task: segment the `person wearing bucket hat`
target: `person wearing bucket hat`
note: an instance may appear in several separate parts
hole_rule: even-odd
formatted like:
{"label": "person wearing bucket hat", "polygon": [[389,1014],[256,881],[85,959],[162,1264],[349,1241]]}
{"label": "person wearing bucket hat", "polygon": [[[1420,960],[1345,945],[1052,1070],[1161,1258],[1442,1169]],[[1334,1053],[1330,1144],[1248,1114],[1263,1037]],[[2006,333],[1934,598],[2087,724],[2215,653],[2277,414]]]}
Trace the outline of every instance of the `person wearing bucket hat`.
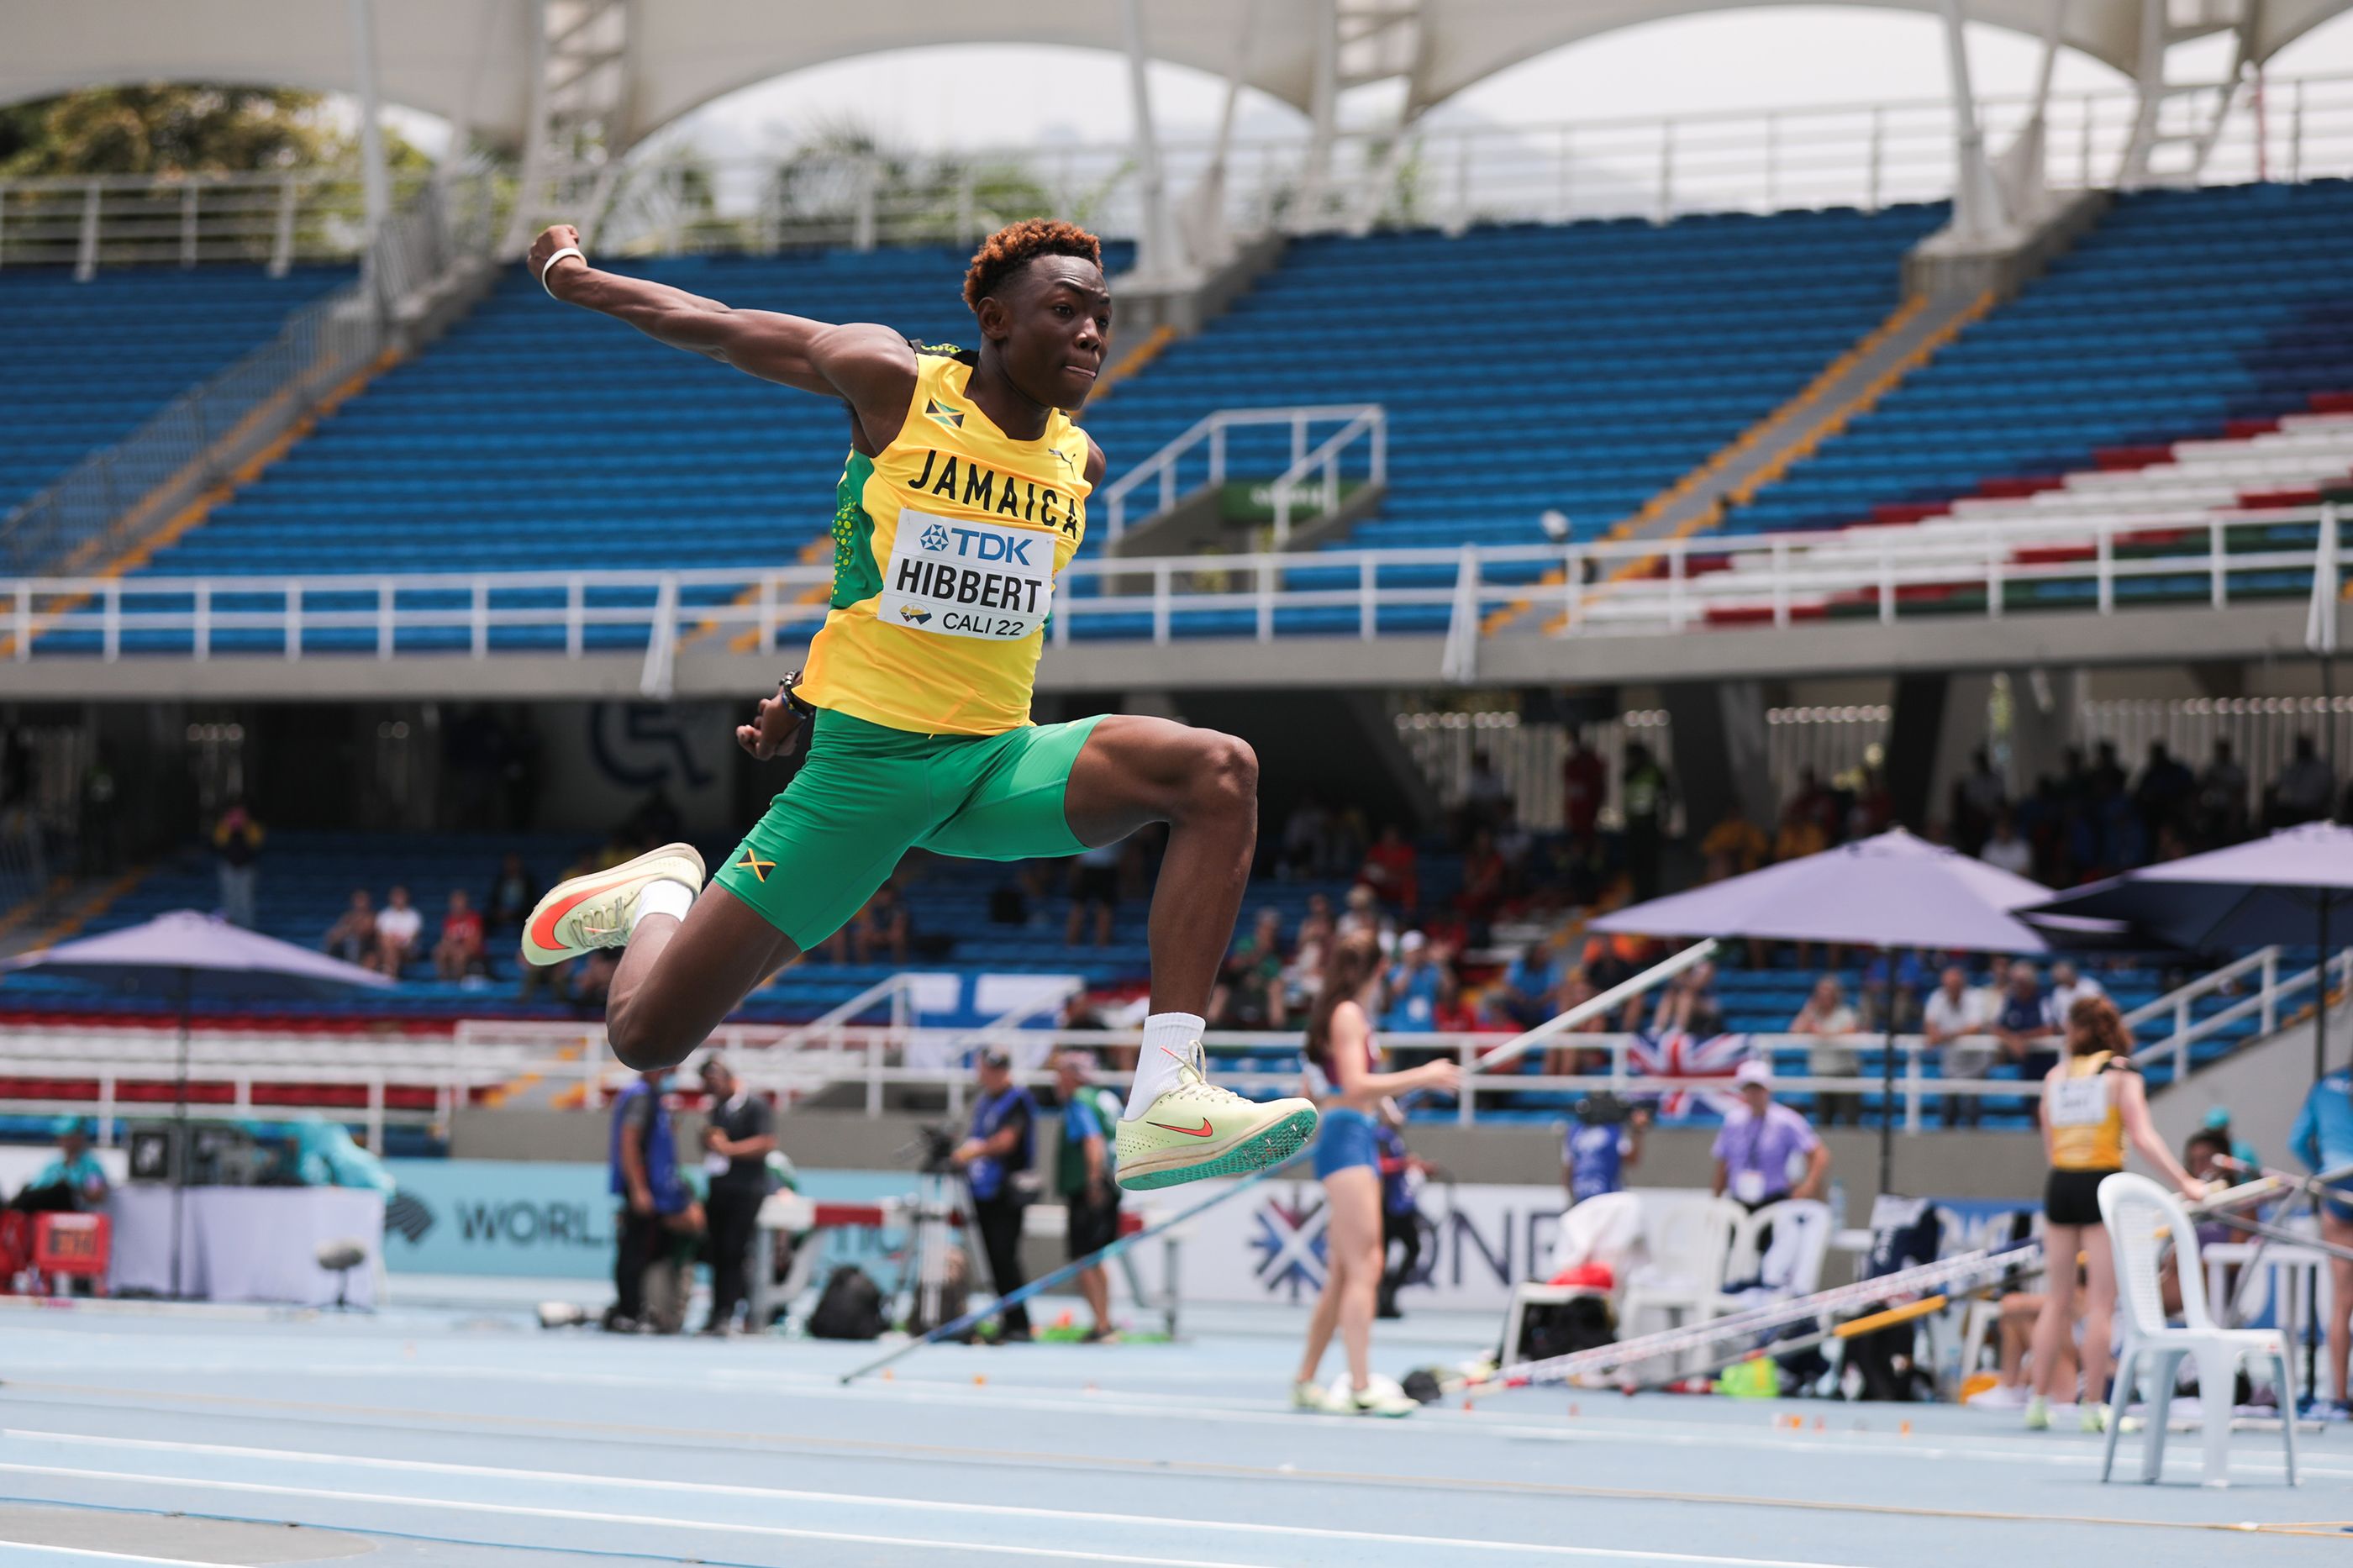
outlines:
{"label": "person wearing bucket hat", "polygon": [[[1015,1076],[1010,1054],[992,1045],[976,1054],[978,1091],[967,1136],[951,1156],[965,1177],[992,1282],[999,1297],[1012,1294],[1025,1283],[1019,1247],[1034,1149],[1035,1101]],[[1032,1337],[1027,1309],[1017,1302],[1000,1315],[1001,1342],[1026,1342]]]}

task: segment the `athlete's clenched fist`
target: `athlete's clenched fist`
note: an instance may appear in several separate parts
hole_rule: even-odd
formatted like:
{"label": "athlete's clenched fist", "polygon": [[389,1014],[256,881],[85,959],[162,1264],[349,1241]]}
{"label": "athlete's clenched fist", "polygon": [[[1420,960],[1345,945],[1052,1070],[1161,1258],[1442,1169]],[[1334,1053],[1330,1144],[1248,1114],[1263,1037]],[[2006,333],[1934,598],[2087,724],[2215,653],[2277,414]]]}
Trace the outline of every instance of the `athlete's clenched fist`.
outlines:
{"label": "athlete's clenched fist", "polygon": [[548,258],[567,247],[578,247],[581,244],[578,231],[573,225],[558,224],[544,228],[532,244],[527,258],[527,265],[532,276],[548,288],[551,293],[557,292],[564,271],[586,269],[586,262],[577,256],[565,258],[554,279],[546,276]]}
{"label": "athlete's clenched fist", "polygon": [[786,696],[785,686],[780,683],[776,695],[759,700],[754,722],[735,727],[738,743],[758,761],[771,760],[788,747],[802,719]]}

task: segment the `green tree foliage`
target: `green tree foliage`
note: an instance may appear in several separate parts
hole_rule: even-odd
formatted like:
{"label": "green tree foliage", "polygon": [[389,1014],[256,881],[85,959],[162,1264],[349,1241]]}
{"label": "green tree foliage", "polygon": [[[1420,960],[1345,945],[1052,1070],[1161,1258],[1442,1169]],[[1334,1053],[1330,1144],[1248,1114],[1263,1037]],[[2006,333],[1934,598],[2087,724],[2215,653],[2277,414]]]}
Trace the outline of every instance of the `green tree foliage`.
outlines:
{"label": "green tree foliage", "polygon": [[[322,94],[297,89],[207,85],[153,84],[79,91],[49,100],[0,108],[0,178],[118,174],[172,176],[354,166],[357,160],[357,136],[339,124]],[[386,162],[395,171],[424,167],[428,161],[397,135],[386,131]]]}

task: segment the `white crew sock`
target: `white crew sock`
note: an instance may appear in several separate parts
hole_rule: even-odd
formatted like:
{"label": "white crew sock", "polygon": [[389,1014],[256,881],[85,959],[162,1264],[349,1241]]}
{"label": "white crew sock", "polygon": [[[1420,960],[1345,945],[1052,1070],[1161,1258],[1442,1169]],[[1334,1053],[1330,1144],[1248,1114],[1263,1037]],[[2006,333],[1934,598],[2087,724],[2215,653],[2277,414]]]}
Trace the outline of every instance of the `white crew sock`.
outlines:
{"label": "white crew sock", "polygon": [[1145,1021],[1136,1073],[1122,1119],[1140,1120],[1161,1095],[1177,1085],[1180,1066],[1191,1060],[1190,1047],[1207,1028],[1203,1017],[1178,1012],[1150,1015]]}
{"label": "white crew sock", "polygon": [[666,879],[650,883],[639,895],[631,922],[632,936],[638,923],[649,914],[662,914],[683,920],[691,909],[695,897],[694,892],[682,883]]}

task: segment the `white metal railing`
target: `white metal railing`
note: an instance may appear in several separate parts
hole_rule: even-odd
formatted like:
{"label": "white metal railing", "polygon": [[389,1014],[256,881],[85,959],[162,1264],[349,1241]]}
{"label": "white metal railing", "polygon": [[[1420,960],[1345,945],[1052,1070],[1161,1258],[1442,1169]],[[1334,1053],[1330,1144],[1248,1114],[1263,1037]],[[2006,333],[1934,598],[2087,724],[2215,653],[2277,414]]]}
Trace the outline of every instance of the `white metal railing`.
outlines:
{"label": "white metal railing", "polygon": [[[1426,122],[1405,132],[1347,132],[1335,140],[1318,205],[1303,205],[1311,152],[1304,137],[1240,138],[1227,147],[1217,187],[1229,233],[1636,216],[1938,200],[1952,191],[1955,132],[1948,102],[1924,100],[1504,126]],[[1130,142],[920,154],[792,150],[710,160],[672,148],[652,151],[625,172],[596,237],[607,248],[642,252],[744,251],[923,242],[966,244],[1007,220],[1051,213],[1082,220],[1106,236],[1130,238],[1141,231],[1142,184]],[[363,239],[361,180],[353,170],[309,169],[231,175],[44,177],[0,181],[0,267],[72,265],[82,277],[107,266],[248,262],[273,268],[355,257]],[[2200,178],[2209,184],[2353,174],[2353,75],[2278,79],[2237,93]],[[2046,179],[2061,189],[2113,184],[2138,110],[2135,93],[2123,88],[2052,98],[2044,134]],[[1172,190],[1198,188],[1219,155],[1212,140],[1178,138],[1163,143],[1160,160]],[[2031,99],[2014,95],[1978,100],[1989,146],[2007,147],[2031,113]],[[2164,129],[2189,132],[2204,125],[2223,89],[2209,85],[2167,96]],[[395,200],[411,196],[426,176],[395,174]]]}
{"label": "white metal railing", "polygon": [[[103,267],[255,262],[280,275],[297,263],[343,261],[356,258],[364,241],[364,196],[359,174],[322,168],[253,174],[56,176],[0,180],[0,267],[70,265],[85,279]],[[393,176],[392,195],[396,207],[413,199],[430,176],[414,173]]]}
{"label": "white metal railing", "polygon": [[0,519],[0,569],[15,574],[54,570],[111,555],[264,447],[332,388],[379,356],[393,341],[385,306],[434,280],[462,257],[485,255],[492,234],[492,183],[485,176],[428,184],[384,227],[362,279],[292,311],[272,339],[184,392],[124,439],[93,453]]}
{"label": "white metal railing", "polygon": [[[1305,205],[1311,153],[1304,137],[1239,138],[1227,150],[1215,185],[1226,229],[1234,234],[1637,216],[1661,221],[1682,213],[1853,205],[1865,208],[1947,197],[1953,186],[1955,125],[1948,101],[1927,100],[1508,126],[1447,124],[1441,115],[1404,132],[1345,132],[1331,149],[1320,202]],[[1131,237],[1141,232],[1142,188],[1131,142],[917,155],[800,150],[717,161],[668,151],[628,170],[602,239],[649,251],[750,250],[934,241],[965,244],[1003,220],[1050,212],[1081,219],[1104,235]],[[2236,95],[2200,178],[2210,184],[2353,174],[2353,76],[2274,79]],[[2053,97],[2044,124],[2045,179],[2056,188],[2113,185],[2138,113],[2137,94],[2125,88]],[[1171,190],[1199,190],[1218,160],[1214,142],[1199,139],[1165,142],[1159,158]],[[2167,95],[2160,129],[2189,133],[2205,126],[2224,89],[2213,85]],[[1988,145],[2009,147],[2032,110],[2021,94],[1978,100]]]}
{"label": "white metal railing", "polygon": [[[1187,458],[1204,458],[1201,483],[1215,488],[1228,481],[1229,434],[1237,429],[1287,426],[1289,436],[1288,465],[1271,487],[1278,549],[1287,542],[1292,513],[1301,495],[1312,488],[1321,514],[1327,514],[1339,505],[1343,455],[1361,438],[1366,440],[1366,479],[1376,484],[1387,481],[1387,424],[1385,409],[1377,404],[1219,409],[1203,417],[1103,489],[1094,502],[1107,513],[1108,539],[1116,543],[1128,527],[1129,496],[1149,485],[1152,515],[1168,511],[1189,489],[1183,480]],[[1322,426],[1338,426],[1311,448],[1311,437]]]}
{"label": "white metal railing", "polygon": [[[2045,584],[2077,584],[2097,614],[2127,613],[2132,584],[2166,581],[2196,587],[2176,614],[2281,598],[2278,584],[2247,584],[2248,574],[2311,573],[2318,563],[2316,542],[2271,541],[2264,531],[2336,518],[2326,504],[2217,512],[2192,525],[2176,514],[1932,525],[1843,534],[1706,535],[1664,541],[1604,540],[1571,544],[1080,559],[1061,574],[1050,636],[1056,646],[1110,636],[1167,644],[1182,634],[1273,640],[1290,613],[1325,611],[1310,632],[1372,640],[1381,636],[1565,637],[1677,635],[1733,611],[1737,623],[1787,626],[1810,605],[1839,603],[1884,625],[1896,623],[1914,590],[1981,590],[1975,615],[1994,621],[2017,611],[2020,590]],[[0,632],[20,661],[54,650],[75,657],[269,655],[294,659],[329,655],[494,657],[508,650],[646,653],[698,630],[757,634],[764,647],[815,631],[830,569],[819,563],[755,571],[385,574],[300,577],[24,577],[0,581]],[[1384,612],[1420,607],[1423,624],[1385,635]],[[2160,533],[2167,552],[2140,559],[2121,552]],[[1617,567],[1650,562],[1653,575],[1609,581]],[[1211,613],[1221,622],[1187,626],[1183,617]],[[1943,619],[1955,616],[1947,594],[1936,601]],[[2016,559],[2024,551],[2074,559]]]}

